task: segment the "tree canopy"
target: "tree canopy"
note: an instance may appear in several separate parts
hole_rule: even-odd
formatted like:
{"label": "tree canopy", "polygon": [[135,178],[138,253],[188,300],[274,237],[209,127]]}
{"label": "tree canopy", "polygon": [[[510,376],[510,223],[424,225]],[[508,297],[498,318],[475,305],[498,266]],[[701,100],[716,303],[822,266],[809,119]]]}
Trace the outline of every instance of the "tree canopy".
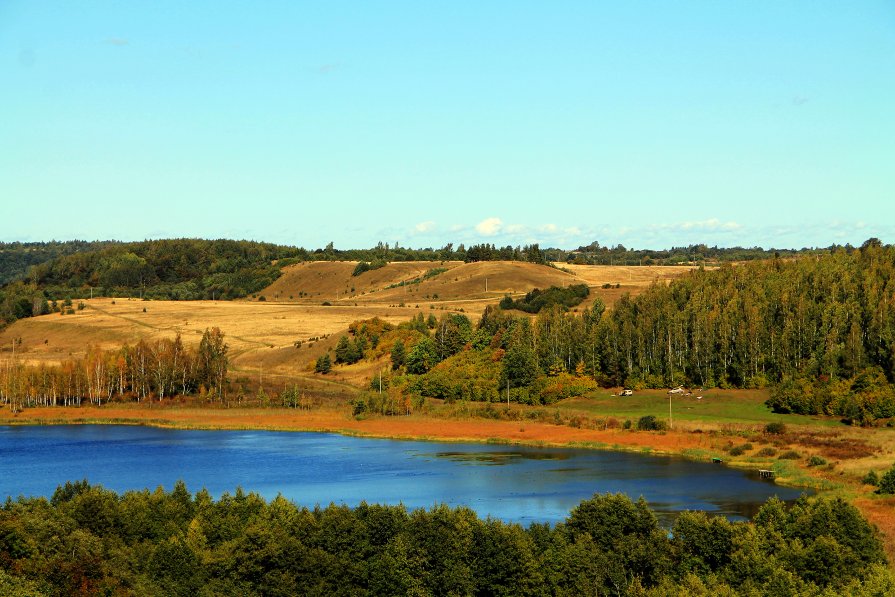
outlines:
{"label": "tree canopy", "polygon": [[335,504],[311,509],[297,506],[281,497],[268,501],[239,489],[215,500],[204,490],[192,495],[180,481],[170,490],[113,492],[83,480],[62,484],[50,499],[19,497],[0,506],[0,592],[17,595],[126,594],[153,595],[521,595],[737,595],[893,594],[895,574],[886,566],[879,535],[852,506],[840,499],[802,499],[790,508],[775,499],[766,503],[751,522],[731,522],[699,512],[682,513],[669,531],[661,528],[647,503],[618,494],[598,494],[582,502],[558,525],[534,524],[528,528],[478,516],[470,508],[439,505],[409,512],[405,507],[362,503],[355,508]]}

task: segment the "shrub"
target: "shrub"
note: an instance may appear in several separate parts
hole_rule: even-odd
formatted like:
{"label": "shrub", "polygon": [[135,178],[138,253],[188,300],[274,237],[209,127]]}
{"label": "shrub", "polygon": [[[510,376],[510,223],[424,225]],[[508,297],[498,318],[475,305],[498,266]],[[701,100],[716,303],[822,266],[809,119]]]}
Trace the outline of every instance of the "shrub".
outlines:
{"label": "shrub", "polygon": [[771,447],[764,447],[756,453],[757,456],[762,457],[772,457],[777,454],[777,450]]}
{"label": "shrub", "polygon": [[811,466],[819,466],[827,464],[827,460],[822,457],[817,455],[814,455],[809,458],[808,465]]}
{"label": "shrub", "polygon": [[798,460],[801,456],[797,451],[793,450],[788,450],[790,451],[785,452],[779,456],[779,459],[794,460]]}
{"label": "shrub", "polygon": [[643,431],[660,431],[666,429],[666,424],[662,421],[658,420],[654,415],[647,415],[640,418],[637,423],[637,429]]}
{"label": "shrub", "polygon": [[729,449],[728,452],[731,456],[739,456],[743,455],[746,451],[744,447],[745,446],[736,446]]}
{"label": "shrub", "polygon": [[356,417],[363,414],[367,410],[367,406],[366,402],[362,399],[358,399],[350,402],[350,406],[352,407],[352,415]]}
{"label": "shrub", "polygon": [[885,473],[879,481],[877,493],[884,494],[891,494],[895,493],[895,465],[890,470]]}
{"label": "shrub", "polygon": [[862,480],[862,483],[869,485],[875,486],[879,486],[880,482],[879,475],[874,470],[870,470],[865,476]]}
{"label": "shrub", "polygon": [[629,430],[632,428],[632,424],[631,420],[627,419],[624,422],[623,427],[624,428],[622,429]]}
{"label": "shrub", "polygon": [[358,263],[352,273],[353,277],[359,276],[367,271],[378,269],[383,267],[387,264],[384,260],[380,259],[375,259],[371,262],[362,261]]}
{"label": "shrub", "polygon": [[781,422],[773,422],[767,424],[764,429],[765,433],[773,435],[781,435],[786,433],[786,425]]}

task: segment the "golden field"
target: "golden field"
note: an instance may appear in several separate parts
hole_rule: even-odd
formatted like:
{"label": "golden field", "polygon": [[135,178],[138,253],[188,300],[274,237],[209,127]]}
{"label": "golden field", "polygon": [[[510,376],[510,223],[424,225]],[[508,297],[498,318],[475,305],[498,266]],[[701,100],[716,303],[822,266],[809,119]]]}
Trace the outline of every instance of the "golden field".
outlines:
{"label": "golden field", "polygon": [[[626,291],[636,295],[655,281],[666,281],[684,274],[690,267],[569,266],[566,271],[547,266],[517,262],[396,262],[352,277],[356,262],[310,262],[284,267],[282,277],[256,295],[239,301],[147,301],[123,298],[98,298],[83,301],[86,307],[72,315],[54,314],[21,320],[0,332],[0,359],[10,353],[13,339],[22,339],[16,350],[25,362],[55,364],[69,358],[83,356],[89,346],[112,349],[144,339],[181,336],[186,344],[198,343],[205,328],[218,327],[224,332],[236,373],[264,374],[283,379],[307,377],[308,364],[333,345],[352,321],[376,317],[397,324],[419,313],[440,315],[444,311],[464,312],[474,323],[488,305],[496,304],[505,294],[521,295],[535,288],[585,283],[591,288],[591,298],[600,297],[609,305]],[[423,280],[426,272],[439,269],[446,270]],[[358,377],[351,370],[344,372],[349,378]],[[602,288],[603,284],[613,284],[611,289]]]}

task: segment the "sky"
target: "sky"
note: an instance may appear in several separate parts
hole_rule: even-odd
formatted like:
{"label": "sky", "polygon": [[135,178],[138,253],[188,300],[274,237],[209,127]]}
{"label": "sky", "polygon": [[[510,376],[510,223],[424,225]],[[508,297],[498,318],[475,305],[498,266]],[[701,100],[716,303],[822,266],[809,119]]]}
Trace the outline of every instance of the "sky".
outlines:
{"label": "sky", "polygon": [[895,1],[878,1],[523,1],[202,1],[0,0],[0,241],[191,237],[253,239],[314,248],[333,242],[336,248],[365,248],[383,242],[419,247],[466,243],[527,244],[571,248],[591,243],[655,249],[692,244],[793,248],[862,242],[871,236],[895,243]]}

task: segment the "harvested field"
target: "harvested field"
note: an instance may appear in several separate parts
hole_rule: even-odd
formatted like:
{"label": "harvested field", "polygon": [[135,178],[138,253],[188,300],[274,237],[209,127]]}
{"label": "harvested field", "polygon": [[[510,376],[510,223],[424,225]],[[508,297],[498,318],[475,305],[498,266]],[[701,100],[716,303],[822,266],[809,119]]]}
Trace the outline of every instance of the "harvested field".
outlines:
{"label": "harvested field", "polygon": [[[0,333],[0,343],[8,353],[13,338],[21,338],[22,342],[17,349],[24,361],[55,363],[72,356],[82,356],[89,345],[112,349],[127,343],[134,344],[141,339],[172,338],[179,332],[186,344],[197,344],[205,328],[218,327],[224,331],[233,356],[239,360],[240,356],[255,350],[287,349],[296,352],[309,350],[307,346],[317,343],[314,339],[344,331],[352,321],[376,316],[394,323],[405,321],[417,313],[417,309],[370,305],[361,309],[347,304],[327,307],[318,305],[289,305],[278,303],[226,301],[146,301],[102,298],[84,301],[87,307],[73,315],[56,314],[20,320]],[[296,349],[294,345],[298,340],[303,342],[302,349]]]}
{"label": "harvested field", "polygon": [[84,300],[86,308],[66,316],[55,314],[21,320],[0,332],[0,353],[10,350],[13,337],[22,340],[18,352],[26,363],[58,363],[67,358],[83,356],[90,345],[112,350],[124,344],[181,334],[186,344],[197,343],[204,329],[217,326],[225,333],[237,371],[268,367],[271,374],[290,377],[306,375],[308,363],[334,344],[332,337],[345,332],[352,321],[377,317],[396,324],[420,313],[464,312],[475,322],[487,305],[495,304],[506,294],[521,294],[536,288],[583,283],[594,285],[606,280],[621,280],[623,288],[606,290],[596,287],[591,290],[610,304],[616,294],[642,291],[654,278],[668,279],[682,274],[687,268],[671,267],[569,266],[571,274],[549,266],[518,262],[487,262],[471,263],[433,262],[396,262],[352,277],[356,262],[309,262],[286,267],[282,277],[252,299],[233,301],[146,301],[125,298]]}

